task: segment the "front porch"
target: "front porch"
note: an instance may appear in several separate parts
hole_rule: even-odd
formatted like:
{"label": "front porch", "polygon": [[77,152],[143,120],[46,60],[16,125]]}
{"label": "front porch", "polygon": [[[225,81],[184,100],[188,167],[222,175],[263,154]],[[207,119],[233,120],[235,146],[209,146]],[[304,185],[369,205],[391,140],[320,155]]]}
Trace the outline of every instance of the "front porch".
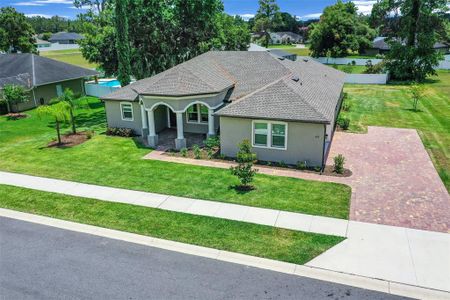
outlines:
{"label": "front porch", "polygon": [[[177,138],[177,130],[173,128],[167,128],[162,131],[158,133],[158,142],[157,149],[163,151],[171,149],[176,149],[175,141]],[[190,148],[194,145],[197,145],[201,147],[204,145],[204,140],[208,137],[204,134],[198,133],[190,133],[188,132],[183,135],[186,141],[186,148]]]}

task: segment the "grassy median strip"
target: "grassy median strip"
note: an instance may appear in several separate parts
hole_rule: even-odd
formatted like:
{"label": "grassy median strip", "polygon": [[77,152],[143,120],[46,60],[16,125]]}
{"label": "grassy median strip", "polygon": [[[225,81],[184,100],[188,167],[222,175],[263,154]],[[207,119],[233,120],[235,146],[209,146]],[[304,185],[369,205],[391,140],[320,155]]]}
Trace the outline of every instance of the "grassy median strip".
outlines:
{"label": "grassy median strip", "polygon": [[199,216],[119,203],[113,203],[52,193],[38,191],[4,185],[0,185],[0,207],[82,223],[186,243],[256,256],[299,264],[303,264],[340,242],[345,238],[275,228],[268,226],[259,225],[210,217]]}
{"label": "grassy median strip", "polygon": [[91,139],[80,145],[64,148],[46,148],[47,145],[55,136],[52,120],[47,118],[38,118],[35,110],[26,111],[28,118],[12,121],[0,116],[0,170],[100,185],[201,199],[231,203],[347,219],[349,212],[349,204],[351,188],[346,185],[257,174],[254,184],[257,189],[243,194],[232,187],[240,182],[226,169],[196,166],[149,160],[143,160],[142,157],[152,151],[129,138],[111,137],[101,134],[105,129],[105,116],[104,105],[97,98],[87,98],[90,106],[78,108],[76,118],[79,130],[95,130],[96,134]]}

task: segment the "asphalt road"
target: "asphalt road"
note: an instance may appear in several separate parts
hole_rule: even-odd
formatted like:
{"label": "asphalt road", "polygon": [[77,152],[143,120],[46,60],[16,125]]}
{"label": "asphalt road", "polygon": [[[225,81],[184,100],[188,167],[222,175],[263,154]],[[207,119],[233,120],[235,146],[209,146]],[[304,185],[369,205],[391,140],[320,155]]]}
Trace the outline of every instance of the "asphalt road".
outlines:
{"label": "asphalt road", "polygon": [[7,299],[290,299],[403,299],[391,295],[290,275],[163,250],[40,225],[6,218],[0,217],[0,299]]}

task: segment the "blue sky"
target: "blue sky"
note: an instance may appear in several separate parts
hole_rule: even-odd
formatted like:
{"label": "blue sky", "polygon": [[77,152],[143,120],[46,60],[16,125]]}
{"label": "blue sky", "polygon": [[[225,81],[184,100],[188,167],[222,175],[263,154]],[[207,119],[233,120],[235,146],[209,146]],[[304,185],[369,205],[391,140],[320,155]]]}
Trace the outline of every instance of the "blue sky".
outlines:
{"label": "blue sky", "polygon": [[[13,6],[19,11],[24,13],[29,16],[38,15],[49,17],[53,15],[57,15],[70,18],[74,18],[77,14],[84,11],[73,7],[72,0],[0,0],[0,7],[7,6]],[[285,11],[304,19],[315,18],[319,16],[323,9],[325,7],[336,2],[335,0],[278,0],[277,2],[280,7],[281,11]],[[255,14],[258,7],[258,0],[224,0],[225,10],[228,13],[234,15],[240,15],[247,19]],[[361,12],[366,13],[370,13],[371,6],[377,1],[374,0],[353,0]]]}

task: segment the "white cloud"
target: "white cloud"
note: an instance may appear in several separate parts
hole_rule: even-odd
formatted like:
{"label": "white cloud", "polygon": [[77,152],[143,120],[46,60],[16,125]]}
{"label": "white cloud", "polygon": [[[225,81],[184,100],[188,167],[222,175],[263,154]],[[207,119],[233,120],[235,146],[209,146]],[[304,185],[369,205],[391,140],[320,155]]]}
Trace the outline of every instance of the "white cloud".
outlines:
{"label": "white cloud", "polygon": [[52,17],[51,15],[45,14],[25,14],[26,17],[41,17],[48,18],[48,19]]}
{"label": "white cloud", "polygon": [[44,4],[33,2],[18,2],[13,4],[16,6],[44,6]]}
{"label": "white cloud", "polygon": [[243,18],[243,19],[247,21],[252,18],[256,16],[253,14],[239,14],[239,16]]}
{"label": "white cloud", "polygon": [[373,6],[377,1],[375,0],[354,0],[353,2],[358,9],[358,12],[363,14],[366,15],[370,14]]}
{"label": "white cloud", "polygon": [[13,5],[20,6],[45,6],[51,4],[56,4],[73,5],[73,1],[71,0],[31,0],[33,1],[28,1],[18,2]]}
{"label": "white cloud", "polygon": [[319,17],[323,14],[321,12],[319,13],[313,13],[305,15],[300,17],[302,19],[316,19],[321,18]]}

